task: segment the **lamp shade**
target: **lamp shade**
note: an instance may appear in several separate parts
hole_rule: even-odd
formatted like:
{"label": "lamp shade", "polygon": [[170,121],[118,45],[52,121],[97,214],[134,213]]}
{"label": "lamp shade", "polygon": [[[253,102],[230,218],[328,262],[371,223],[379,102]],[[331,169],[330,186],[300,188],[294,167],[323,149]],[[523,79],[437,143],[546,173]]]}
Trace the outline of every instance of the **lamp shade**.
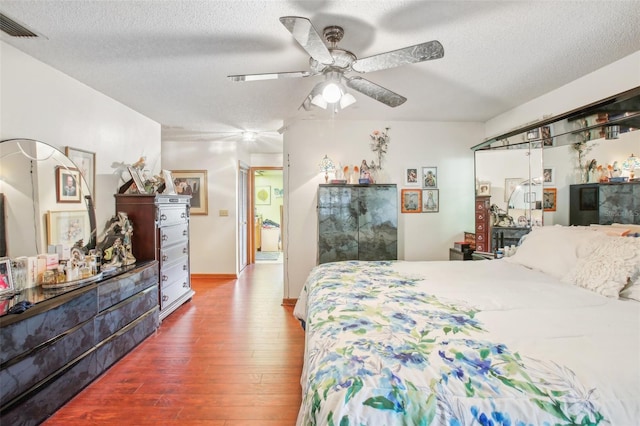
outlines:
{"label": "lamp shade", "polygon": [[328,173],[330,172],[334,172],[336,168],[335,169],[335,165],[331,159],[325,154],[324,158],[320,161],[319,166],[321,172],[324,172],[325,176],[325,182],[328,182]]}

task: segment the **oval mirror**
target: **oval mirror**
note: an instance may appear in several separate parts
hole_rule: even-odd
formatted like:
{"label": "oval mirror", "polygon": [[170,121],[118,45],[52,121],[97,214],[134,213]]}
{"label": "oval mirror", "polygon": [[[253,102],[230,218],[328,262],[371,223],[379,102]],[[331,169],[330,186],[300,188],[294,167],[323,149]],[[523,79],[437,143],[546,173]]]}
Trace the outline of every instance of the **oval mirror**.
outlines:
{"label": "oval mirror", "polygon": [[34,256],[41,253],[47,253],[50,246],[64,245],[68,246],[81,245],[87,249],[94,248],[96,235],[95,222],[95,214],[90,189],[76,165],[63,153],[53,146],[40,141],[28,139],[10,139],[0,141],[0,229],[0,255],[14,258],[22,256]]}

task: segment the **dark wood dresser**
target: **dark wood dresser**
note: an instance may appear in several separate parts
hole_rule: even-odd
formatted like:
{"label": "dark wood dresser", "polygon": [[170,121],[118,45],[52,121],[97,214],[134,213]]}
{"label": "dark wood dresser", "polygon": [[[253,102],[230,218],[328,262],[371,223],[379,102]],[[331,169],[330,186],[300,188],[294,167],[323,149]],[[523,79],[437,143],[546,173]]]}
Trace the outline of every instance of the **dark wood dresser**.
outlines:
{"label": "dark wood dresser", "polygon": [[490,196],[477,196],[475,202],[475,221],[476,251],[483,252],[491,252],[491,225],[490,202]]}
{"label": "dark wood dresser", "polygon": [[133,254],[137,260],[157,260],[159,264],[160,292],[159,291],[160,316],[161,320],[183,304],[191,299],[194,293],[191,287],[190,276],[189,249],[189,224],[190,196],[172,195],[155,195],[117,194],[116,199],[116,212],[126,212],[133,225],[133,234],[132,238]]}

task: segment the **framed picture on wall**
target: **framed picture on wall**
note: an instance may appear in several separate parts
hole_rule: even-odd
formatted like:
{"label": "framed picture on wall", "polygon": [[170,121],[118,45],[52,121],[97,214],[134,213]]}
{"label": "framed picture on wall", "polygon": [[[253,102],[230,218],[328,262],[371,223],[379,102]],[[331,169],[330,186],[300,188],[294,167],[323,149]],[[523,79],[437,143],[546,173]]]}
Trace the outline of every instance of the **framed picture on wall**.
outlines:
{"label": "framed picture on wall", "polygon": [[262,186],[256,186],[255,191],[255,201],[256,205],[271,205],[271,185],[264,185]]}
{"label": "framed picture on wall", "polygon": [[422,189],[401,189],[401,213],[421,213],[422,209]]}
{"label": "framed picture on wall", "polygon": [[428,189],[422,191],[422,213],[431,213],[439,211],[439,190],[435,189]]}
{"label": "framed picture on wall", "polygon": [[88,186],[95,201],[96,195],[95,179],[96,173],[95,167],[96,163],[96,153],[66,146],[65,151],[66,156],[72,160],[77,167]]}
{"label": "framed picture on wall", "polygon": [[555,183],[555,168],[551,167],[546,167],[544,168],[543,169],[543,185],[547,186],[548,185],[554,185]]}
{"label": "framed picture on wall", "polygon": [[192,195],[191,202],[190,214],[195,215],[208,215],[208,199],[207,170],[172,170],[171,172],[176,193],[179,195]]}
{"label": "framed picture on wall", "polygon": [[58,203],[81,203],[81,182],[80,180],[81,176],[79,170],[77,169],[58,166],[55,171],[56,187],[56,198]]}
{"label": "framed picture on wall", "polygon": [[543,199],[542,206],[544,211],[556,211],[557,193],[557,188],[543,188]]}
{"label": "framed picture on wall", "polygon": [[438,181],[437,172],[437,167],[422,167],[422,188],[437,188],[437,179]]}
{"label": "framed picture on wall", "polygon": [[419,171],[418,167],[410,167],[405,169],[404,177],[404,181],[405,185],[410,186],[415,186],[419,185]]}
{"label": "framed picture on wall", "polygon": [[76,210],[74,211],[48,211],[47,216],[47,245],[54,245],[63,244],[69,246],[73,246],[77,241],[82,240],[86,242],[90,239],[90,229],[89,218],[86,210]]}

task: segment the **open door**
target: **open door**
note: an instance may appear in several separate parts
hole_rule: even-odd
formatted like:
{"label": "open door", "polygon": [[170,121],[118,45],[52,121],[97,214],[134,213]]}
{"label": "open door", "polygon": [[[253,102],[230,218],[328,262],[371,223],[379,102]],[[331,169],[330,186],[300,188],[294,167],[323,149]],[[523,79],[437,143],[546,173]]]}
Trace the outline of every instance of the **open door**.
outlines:
{"label": "open door", "polygon": [[282,230],[282,215],[284,179],[282,167],[252,167],[249,172],[250,178],[250,189],[251,193],[249,206],[250,214],[249,224],[250,234],[248,244],[251,248],[249,255],[250,263],[256,263],[256,253],[260,252],[261,257],[267,252],[271,253],[282,252],[283,235]]}

